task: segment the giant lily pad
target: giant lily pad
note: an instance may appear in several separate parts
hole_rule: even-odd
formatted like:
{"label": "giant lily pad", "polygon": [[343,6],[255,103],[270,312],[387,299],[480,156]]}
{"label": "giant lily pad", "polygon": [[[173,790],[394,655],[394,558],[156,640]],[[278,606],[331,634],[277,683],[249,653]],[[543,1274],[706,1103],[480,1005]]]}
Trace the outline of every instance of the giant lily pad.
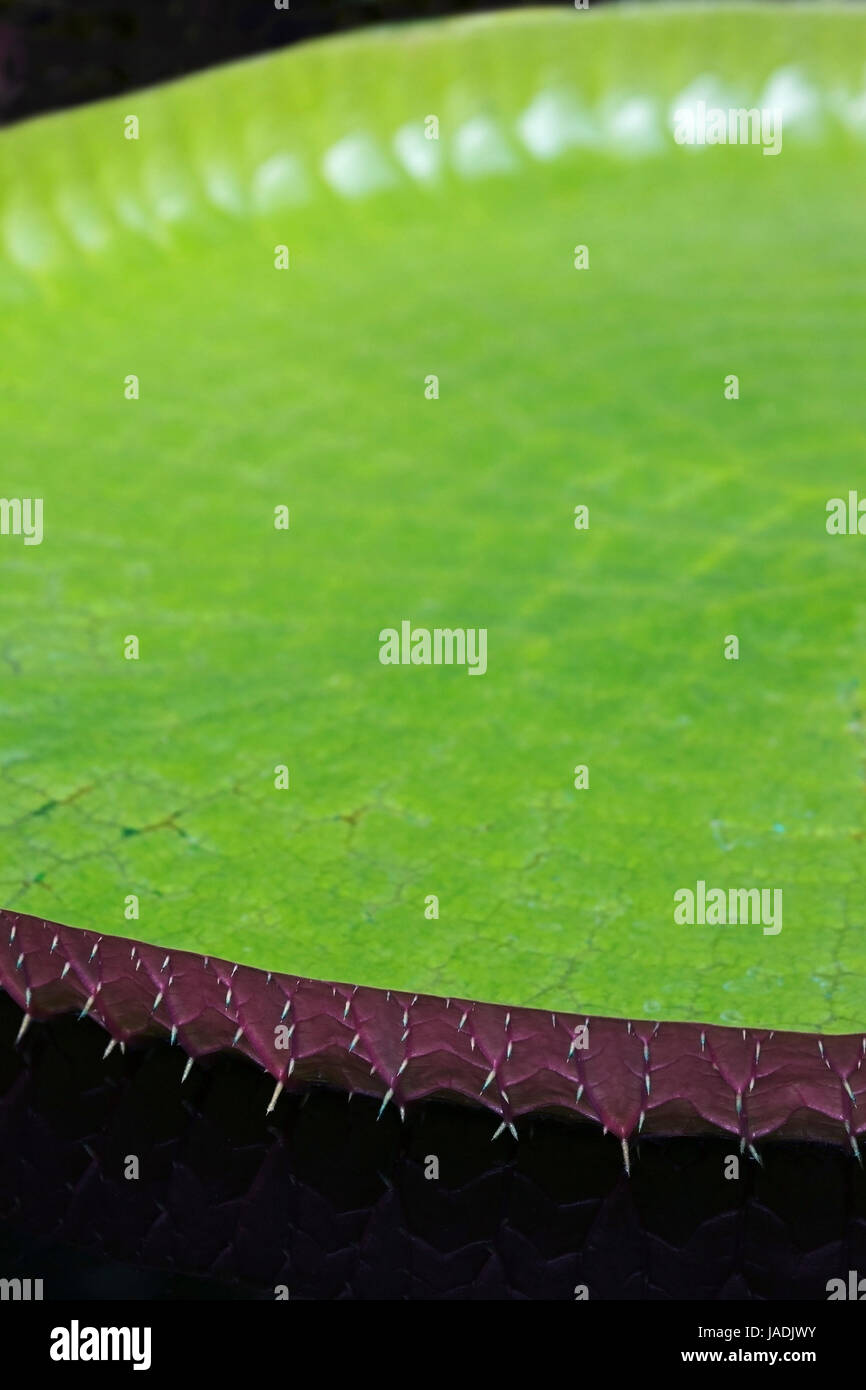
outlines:
{"label": "giant lily pad", "polygon": [[[864,1022],[862,536],[828,534],[826,504],[862,482],[863,14],[845,8],[679,7],[587,12],[560,9],[394,28],[329,40],[12,129],[0,139],[0,285],[5,499],[43,499],[42,536],[0,535],[2,901],[8,910],[86,930],[96,944],[123,938],[269,972],[516,1008],[770,1030],[858,1033]],[[674,112],[697,107],[781,112],[783,144],[678,144]],[[780,891],[778,927],[677,922],[674,894],[696,887]],[[487,666],[381,663],[382,632],[485,629]]]}

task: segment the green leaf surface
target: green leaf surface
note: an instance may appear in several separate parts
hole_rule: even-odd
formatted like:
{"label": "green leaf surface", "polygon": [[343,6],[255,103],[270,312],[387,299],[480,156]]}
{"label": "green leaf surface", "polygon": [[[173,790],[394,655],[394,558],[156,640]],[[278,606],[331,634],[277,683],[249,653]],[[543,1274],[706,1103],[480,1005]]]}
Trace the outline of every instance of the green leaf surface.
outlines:
{"label": "green leaf surface", "polygon": [[[826,500],[863,486],[864,14],[825,6],[535,11],[377,31],[326,41],[12,129],[0,138],[1,495],[44,498],[43,544],[0,534],[0,898],[4,906],[89,928],[319,978],[589,1013],[840,1031],[864,1021],[863,537],[826,534]],[[693,149],[674,143],[668,113],[685,92],[723,93],[725,105],[784,104],[784,148],[768,159],[756,145]],[[379,632],[407,620],[420,627],[487,628],[488,670],[381,665]],[[784,929],[677,925],[672,895],[696,884],[783,890]],[[589,270],[574,270],[574,245],[589,246]],[[574,790],[575,765],[589,765],[590,789]],[[726,635],[739,636],[740,660],[723,659]],[[576,505],[590,507],[589,530],[574,530]],[[276,506],[290,507],[290,530],[274,529]],[[724,399],[727,374],[740,377],[740,399]],[[140,660],[123,659],[127,635],[139,637]],[[290,270],[274,269],[276,245],[289,247]],[[140,139],[124,139],[126,115],[139,116]],[[427,115],[439,117],[440,140],[424,140]],[[140,399],[124,399],[127,375],[140,377]],[[424,917],[428,894],[440,898],[439,920]],[[140,898],[139,920],[123,916],[129,894]],[[428,375],[439,376],[439,400],[424,398]]]}

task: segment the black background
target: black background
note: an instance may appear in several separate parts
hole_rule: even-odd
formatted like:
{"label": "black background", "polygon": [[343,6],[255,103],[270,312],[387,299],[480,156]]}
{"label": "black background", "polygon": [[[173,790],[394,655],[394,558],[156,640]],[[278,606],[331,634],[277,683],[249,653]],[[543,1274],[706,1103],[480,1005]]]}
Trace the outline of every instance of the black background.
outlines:
{"label": "black background", "polygon": [[508,0],[495,4],[473,0],[379,0],[290,0],[290,10],[275,10],[274,0],[5,0],[0,0],[0,123],[5,124],[34,114],[108,97],[224,62],[278,48],[298,41],[365,25],[508,8]]}

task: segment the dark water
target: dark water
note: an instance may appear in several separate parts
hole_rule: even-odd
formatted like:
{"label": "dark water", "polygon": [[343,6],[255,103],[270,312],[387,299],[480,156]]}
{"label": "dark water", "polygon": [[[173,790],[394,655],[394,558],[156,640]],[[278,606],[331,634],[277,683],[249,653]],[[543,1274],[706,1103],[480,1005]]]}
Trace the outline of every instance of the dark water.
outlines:
{"label": "dark water", "polygon": [[[866,1266],[866,1180],[856,1160],[836,1148],[787,1142],[761,1146],[762,1167],[745,1158],[737,1181],[724,1179],[725,1157],[737,1151],[731,1138],[645,1139],[632,1152],[631,1177],[625,1175],[619,1142],[594,1127],[537,1117],[491,1143],[495,1123],[487,1112],[437,1101],[410,1107],[404,1123],[391,1105],[378,1120],[379,1102],[320,1089],[282,1097],[272,1115],[265,1114],[273,1083],[249,1063],[227,1056],[196,1063],[183,1084],[184,1054],[162,1042],[102,1058],[107,1037],[94,1022],[69,1017],[34,1025],[15,1049],[20,1010],[0,993],[0,1277],[43,1277],[45,1298],[273,1299],[279,1285],[294,1299],[574,1299],[575,1286],[586,1285],[590,1299],[826,1299],[826,1280]],[[138,1160],[138,1178],[126,1178],[131,1156]]]}

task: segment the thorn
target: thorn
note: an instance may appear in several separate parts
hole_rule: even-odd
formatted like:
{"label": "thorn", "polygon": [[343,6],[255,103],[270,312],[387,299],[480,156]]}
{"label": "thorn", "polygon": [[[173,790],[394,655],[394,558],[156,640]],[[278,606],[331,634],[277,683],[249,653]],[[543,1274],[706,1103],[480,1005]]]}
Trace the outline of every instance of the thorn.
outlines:
{"label": "thorn", "polygon": [[470,1036],[470,1043],[471,1051],[475,1052],[474,1051],[476,1045],[474,1036]]}
{"label": "thorn", "polygon": [[856,1098],[847,1079],[843,1083],[845,1089],[855,1108],[857,1107],[857,1103]]}
{"label": "thorn", "polygon": [[552,1025],[555,1030],[556,1027],[556,1017],[555,1013],[552,1013],[551,1016],[552,1021]]}
{"label": "thorn", "polygon": [[647,1095],[650,1095],[651,1089],[651,1079],[649,1073],[645,1073],[645,1086]]}
{"label": "thorn", "polygon": [[630,1020],[627,1023],[627,1035],[631,1036],[632,1028],[632,1024]]}
{"label": "thorn", "polygon": [[70,964],[67,960],[64,965],[61,974],[61,979],[64,979],[70,968]]}
{"label": "thorn", "polygon": [[468,1011],[463,1013],[463,1014],[458,1025],[458,1031],[462,1031],[464,1025],[466,1021],[468,1015]]}
{"label": "thorn", "polygon": [[642,1109],[639,1116],[638,1132],[641,1133],[645,1119],[645,1113]]}
{"label": "thorn", "polygon": [[485,1081],[482,1086],[480,1094],[483,1094],[495,1076],[495,1069],[491,1069]]}
{"label": "thorn", "polygon": [[95,994],[91,994],[87,1000],[79,1016],[79,1021],[85,1017],[89,1012],[95,1000]]}
{"label": "thorn", "polygon": [[705,1031],[702,1030],[700,1037],[701,1049],[702,1053],[705,1049],[706,1039]]}
{"label": "thorn", "polygon": [[234,1036],[232,1045],[235,1046],[237,1045],[243,1035],[243,1027],[239,1027],[236,1032]]}
{"label": "thorn", "polygon": [[345,1003],[343,1014],[343,1020],[345,1020],[348,1014],[350,1009],[351,1002],[348,998]]}
{"label": "thorn", "polygon": [[230,1007],[231,1003],[232,993],[230,986],[226,994],[225,1003],[226,1007]]}
{"label": "thorn", "polygon": [[283,1081],[277,1082],[269,1103],[266,1110],[266,1114],[271,1113],[274,1109],[281,1093],[283,1089]]}
{"label": "thorn", "polygon": [[170,957],[167,954],[161,966],[161,974],[165,970],[169,962]]}
{"label": "thorn", "polygon": [[55,934],[51,944],[50,953],[53,954],[56,947],[59,939],[58,934]]}
{"label": "thorn", "polygon": [[518,1134],[515,1126],[513,1122],[509,1122],[508,1127],[513,1137],[516,1142],[518,1139]]}
{"label": "thorn", "polygon": [[173,1024],[171,1031],[171,1036],[170,1041],[172,1046],[176,1043],[177,1033],[177,1026]]}
{"label": "thorn", "polygon": [[579,1104],[584,1090],[584,1085],[585,1084],[581,1083],[578,1088],[576,1094],[576,1103]]}
{"label": "thorn", "polygon": [[360,1038],[360,1034],[356,1033],[352,1039],[349,1046],[349,1052],[352,1052],[357,1044]]}
{"label": "thorn", "polygon": [[510,1060],[512,1053],[512,1049],[513,1045],[510,1040],[507,1045],[506,1056],[506,1060]]}
{"label": "thorn", "polygon": [[159,991],[156,996],[153,1006],[152,1005],[151,1013],[155,1012],[162,1000],[163,996],[163,992]]}
{"label": "thorn", "polygon": [[862,1168],[862,1159],[856,1137],[853,1135],[849,1136],[852,1148],[859,1164]]}
{"label": "thorn", "polygon": [[395,1076],[399,1076],[405,1069],[408,1063],[408,1058],[404,1058],[399,1067]]}
{"label": "thorn", "polygon": [[759,1154],[755,1147],[751,1144],[748,1145],[750,1153],[759,1166],[763,1167],[763,1164]]}
{"label": "thorn", "polygon": [[280,1020],[282,1022],[290,1008],[290,1002],[291,1001],[287,1000],[281,1013]]}
{"label": "thorn", "polygon": [[186,1080],[193,1064],[193,1057],[189,1056],[187,1060],[180,1084],[183,1084]]}
{"label": "thorn", "polygon": [[31,1016],[24,1012],[22,1019],[15,1041],[16,1046],[22,1039],[31,1021]]}
{"label": "thorn", "polygon": [[818,1038],[818,1044],[817,1042],[819,1053],[822,1059],[824,1059],[824,1048],[822,1040]]}
{"label": "thorn", "polygon": [[380,1119],[388,1103],[393,1098],[393,1088],[389,1088],[384,1097],[377,1116],[377,1120]]}
{"label": "thorn", "polygon": [[506,1123],[503,1121],[498,1127],[494,1133],[491,1142],[494,1142],[502,1133],[506,1128]]}
{"label": "thorn", "polygon": [[24,958],[24,953],[22,952],[17,956],[16,966],[16,970],[20,970],[22,966]]}
{"label": "thorn", "polygon": [[626,1175],[630,1177],[630,1172],[629,1153],[627,1140],[623,1137],[621,1144]]}
{"label": "thorn", "polygon": [[646,1065],[649,1061],[649,1049],[648,1044],[644,1043],[643,1052],[643,1058]]}
{"label": "thorn", "polygon": [[116,1045],[116,1039],[110,1039],[104,1051],[103,1056],[103,1060],[107,1059],[110,1054]]}
{"label": "thorn", "polygon": [[738,1116],[740,1116],[742,1112],[742,1093],[739,1091],[737,1091],[736,1096],[736,1111]]}
{"label": "thorn", "polygon": [[507,1011],[504,1026],[506,1033],[509,1027],[511,1015],[510,1012]]}

